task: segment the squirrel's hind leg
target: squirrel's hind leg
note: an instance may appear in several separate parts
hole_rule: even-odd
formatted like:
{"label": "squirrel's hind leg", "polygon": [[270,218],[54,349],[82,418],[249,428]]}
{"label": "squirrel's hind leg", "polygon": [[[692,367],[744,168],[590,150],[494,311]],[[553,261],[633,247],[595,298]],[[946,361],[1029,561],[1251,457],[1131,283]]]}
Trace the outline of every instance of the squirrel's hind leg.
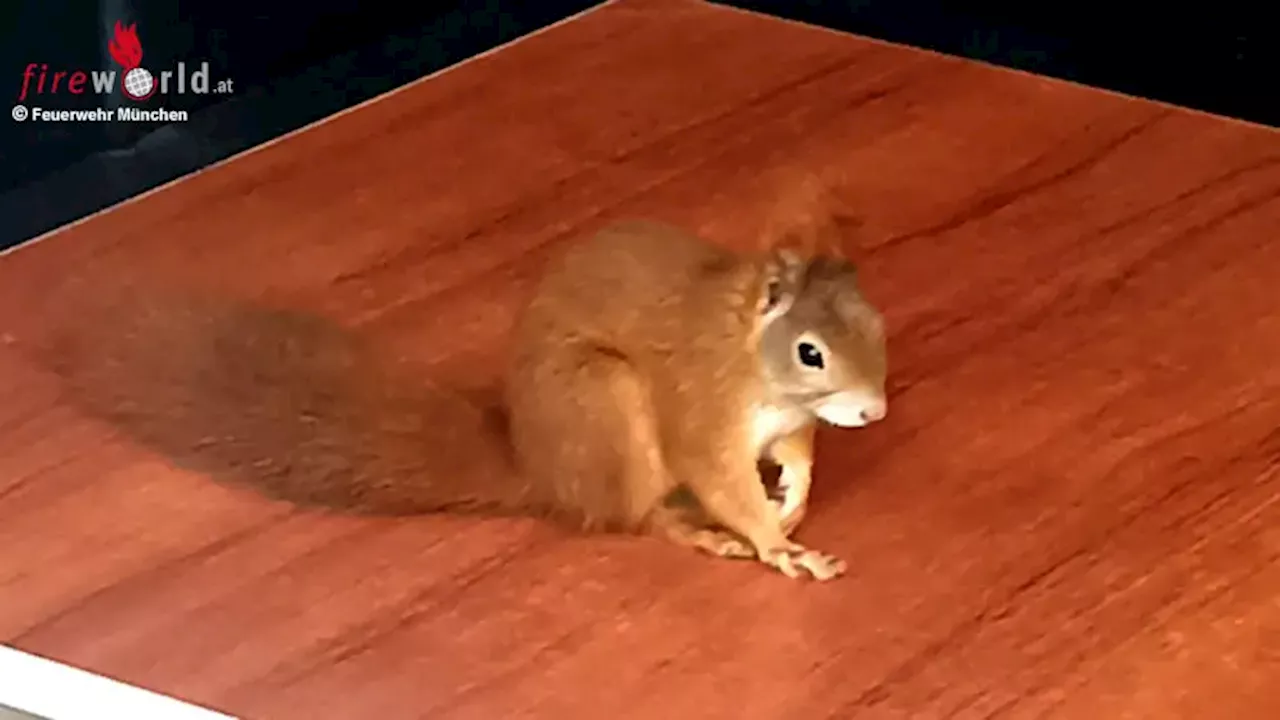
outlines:
{"label": "squirrel's hind leg", "polygon": [[715,556],[729,558],[756,558],[756,551],[746,541],[729,531],[715,526],[694,499],[690,504],[682,506],[672,502],[665,503],[654,509],[649,518],[648,528],[652,534],[682,546],[697,549]]}
{"label": "squirrel's hind leg", "polygon": [[545,493],[552,495],[560,508],[579,518],[584,528],[629,531],[642,531],[650,514],[675,487],[662,461],[649,388],[624,357],[601,349],[569,342],[543,348],[544,356],[525,365],[522,376],[516,376],[508,397],[512,442],[521,471]]}

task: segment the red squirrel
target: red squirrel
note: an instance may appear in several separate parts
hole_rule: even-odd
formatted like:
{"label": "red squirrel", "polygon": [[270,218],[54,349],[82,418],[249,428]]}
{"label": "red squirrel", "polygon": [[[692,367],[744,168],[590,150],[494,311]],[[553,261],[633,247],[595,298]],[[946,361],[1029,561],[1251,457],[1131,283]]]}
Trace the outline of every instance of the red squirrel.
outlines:
{"label": "red squirrel", "polygon": [[[884,320],[860,290],[854,266],[839,250],[842,231],[826,216],[799,222],[754,252],[735,252],[673,227],[646,221],[618,222],[574,244],[549,265],[517,319],[501,389],[501,429],[486,408],[430,386],[410,373],[392,373],[378,351],[322,319],[238,303],[207,293],[198,303],[162,298],[151,275],[133,287],[103,267],[94,271],[107,288],[66,293],[61,337],[41,357],[64,378],[73,401],[176,460],[216,477],[228,476],[294,502],[358,511],[529,514],[555,518],[585,529],[646,533],[718,556],[753,558],[792,577],[834,578],[845,570],[843,561],[790,540],[807,507],[816,424],[857,427],[885,418],[887,361]],[[780,465],[783,498],[770,500],[756,463],[763,459]]]}

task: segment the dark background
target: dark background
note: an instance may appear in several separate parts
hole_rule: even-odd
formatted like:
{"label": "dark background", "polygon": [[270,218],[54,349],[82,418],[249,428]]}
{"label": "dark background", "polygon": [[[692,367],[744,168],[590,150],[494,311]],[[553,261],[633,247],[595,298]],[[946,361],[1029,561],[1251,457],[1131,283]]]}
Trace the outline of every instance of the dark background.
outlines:
{"label": "dark background", "polygon": [[[0,117],[0,248],[17,243],[597,4],[589,0],[470,0],[418,5],[400,0],[315,0],[309,4],[240,0],[5,0],[0,8],[0,91],[16,102],[27,63],[44,61],[51,69],[113,69],[105,41],[116,18],[136,23],[146,57],[163,69],[175,58],[209,59],[213,78],[233,78],[234,95],[182,96],[166,106],[193,111],[190,122],[171,125],[18,123]],[[924,0],[739,0],[728,4],[1084,83],[1279,127],[1276,72],[1280,67],[1275,24],[1264,19],[1264,4],[1233,1],[1191,7],[1166,3],[950,2]],[[50,107],[74,107],[64,95]]]}

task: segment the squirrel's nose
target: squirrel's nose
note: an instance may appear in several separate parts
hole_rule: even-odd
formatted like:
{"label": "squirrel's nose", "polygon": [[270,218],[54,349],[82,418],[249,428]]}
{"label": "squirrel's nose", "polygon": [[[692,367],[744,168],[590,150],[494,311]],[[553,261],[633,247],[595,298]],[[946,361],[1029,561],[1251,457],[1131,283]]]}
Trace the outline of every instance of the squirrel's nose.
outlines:
{"label": "squirrel's nose", "polygon": [[867,423],[872,423],[883,419],[887,413],[887,404],[883,401],[879,401],[867,405],[861,409],[860,414],[862,419]]}

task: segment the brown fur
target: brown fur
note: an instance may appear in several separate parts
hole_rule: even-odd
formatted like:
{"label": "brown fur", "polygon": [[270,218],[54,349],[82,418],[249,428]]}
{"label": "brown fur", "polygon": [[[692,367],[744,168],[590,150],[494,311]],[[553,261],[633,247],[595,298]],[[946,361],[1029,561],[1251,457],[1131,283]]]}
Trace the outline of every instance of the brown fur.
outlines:
{"label": "brown fur", "polygon": [[63,295],[52,344],[29,351],[63,378],[67,399],[136,441],[184,467],[300,505],[376,514],[409,514],[433,511],[527,514],[540,511],[523,500],[523,489],[510,466],[505,424],[494,390],[470,396],[423,383],[421,368],[388,364],[385,353],[363,336],[317,316],[280,308],[271,308],[188,291],[165,289],[149,281],[143,289],[122,293],[113,282],[92,282]]}

